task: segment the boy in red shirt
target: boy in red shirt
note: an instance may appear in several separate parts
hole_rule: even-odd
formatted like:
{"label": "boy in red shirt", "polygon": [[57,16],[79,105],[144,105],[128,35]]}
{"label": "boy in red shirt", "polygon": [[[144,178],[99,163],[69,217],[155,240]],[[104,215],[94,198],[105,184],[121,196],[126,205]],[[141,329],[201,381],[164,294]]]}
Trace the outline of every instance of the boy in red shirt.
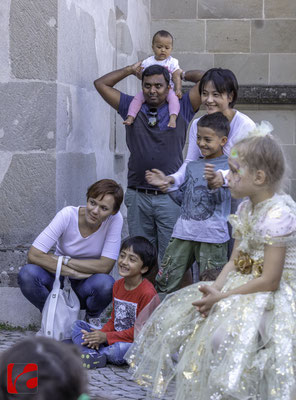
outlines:
{"label": "boy in red shirt", "polygon": [[108,322],[104,325],[102,329],[97,329],[88,323],[80,320],[75,322],[72,329],[72,342],[80,346],[85,368],[95,368],[104,367],[108,361],[109,363],[120,365],[125,363],[124,356],[134,339],[134,326],[136,319],[141,311],[146,307],[157,294],[152,284],[145,278],[151,271],[157,267],[157,253],[153,245],[146,238],[139,236],[126,239],[122,244],[118,260],[118,269],[122,279],[116,281],[113,287],[113,307],[111,316]]}

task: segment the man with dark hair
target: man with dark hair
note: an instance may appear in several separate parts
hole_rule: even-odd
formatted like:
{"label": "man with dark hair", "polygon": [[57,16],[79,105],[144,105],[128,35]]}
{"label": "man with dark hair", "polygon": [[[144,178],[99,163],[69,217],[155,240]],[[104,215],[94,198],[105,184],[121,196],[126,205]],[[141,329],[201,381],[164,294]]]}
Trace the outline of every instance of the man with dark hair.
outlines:
{"label": "man with dark hair", "polygon": [[[187,127],[200,105],[200,98],[198,85],[194,85],[180,100],[180,112],[176,121],[176,128],[168,127],[169,117],[168,105],[166,99],[170,88],[168,72],[163,66],[153,65],[144,70],[142,74],[142,88],[145,101],[132,125],[126,125],[126,139],[130,154],[128,165],[128,188],[125,195],[125,203],[127,207],[129,232],[132,236],[137,235],[144,236],[156,245],[161,259],[169,241],[175,223],[179,215],[179,207],[168,194],[162,192],[157,188],[147,183],[145,179],[145,172],[153,168],[157,168],[164,171],[166,175],[176,172],[183,162],[182,151],[185,143]],[[137,63],[109,73],[96,80],[94,83],[97,90],[107,103],[117,110],[124,120],[127,116],[127,111],[133,97],[123,93],[113,87],[119,82],[130,75],[137,76],[141,62]],[[202,71],[192,71],[182,72],[182,79],[187,81],[198,82],[202,76]]]}

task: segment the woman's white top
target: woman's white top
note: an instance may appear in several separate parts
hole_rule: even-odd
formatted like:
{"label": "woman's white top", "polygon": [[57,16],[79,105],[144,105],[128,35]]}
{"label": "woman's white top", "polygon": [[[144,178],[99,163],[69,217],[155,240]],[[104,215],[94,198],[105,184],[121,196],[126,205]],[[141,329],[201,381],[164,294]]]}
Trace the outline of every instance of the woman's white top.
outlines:
{"label": "woman's white top", "polygon": [[97,231],[86,237],[82,236],[79,230],[78,222],[79,214],[79,208],[84,206],[75,207],[71,206],[67,206],[57,213],[50,223],[39,235],[33,243],[34,247],[47,254],[52,247],[56,245],[55,255],[66,255],[72,258],[87,259],[98,259],[102,256],[117,260],[120,248],[121,240],[121,233],[123,222],[122,214],[118,212],[114,215],[110,215],[101,225]]}

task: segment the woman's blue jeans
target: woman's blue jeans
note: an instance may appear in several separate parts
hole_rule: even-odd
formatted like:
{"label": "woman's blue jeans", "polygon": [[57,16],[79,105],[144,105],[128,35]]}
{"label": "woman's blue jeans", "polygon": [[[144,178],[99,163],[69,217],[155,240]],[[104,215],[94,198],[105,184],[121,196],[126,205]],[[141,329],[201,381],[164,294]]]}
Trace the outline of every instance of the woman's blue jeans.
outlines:
{"label": "woman's blue jeans", "polygon": [[[120,365],[125,364],[124,356],[127,351],[132,344],[127,342],[117,342],[111,345],[100,345],[98,352],[100,354],[105,354],[108,362],[113,364]],[[82,320],[78,320],[73,324],[72,329],[72,342],[79,346],[81,353],[86,353],[93,354],[95,350],[91,349],[86,346],[81,345],[82,341],[83,342],[81,329],[83,329],[89,332],[91,331],[92,325]]]}
{"label": "woman's blue jeans", "polygon": [[[114,280],[109,274],[94,274],[88,278],[80,280],[70,279],[72,287],[80,301],[81,309],[85,309],[89,317],[98,317],[100,314],[112,300],[112,291]],[[28,264],[23,266],[18,275],[18,283],[23,294],[26,298],[42,312],[46,300],[52,288],[55,277],[56,276],[37,265],[33,264]],[[62,283],[64,278],[60,277]]]}

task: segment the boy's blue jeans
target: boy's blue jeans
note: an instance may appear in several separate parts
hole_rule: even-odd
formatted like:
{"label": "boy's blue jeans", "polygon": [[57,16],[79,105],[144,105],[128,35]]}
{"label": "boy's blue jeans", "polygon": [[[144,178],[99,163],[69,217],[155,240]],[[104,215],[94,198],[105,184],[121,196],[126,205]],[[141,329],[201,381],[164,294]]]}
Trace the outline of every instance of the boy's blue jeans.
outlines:
{"label": "boy's blue jeans", "polygon": [[81,328],[89,332],[93,326],[86,322],[81,320],[78,320],[73,324],[72,329],[72,342],[79,346],[82,353],[88,353],[90,354],[96,352],[100,354],[105,354],[108,362],[113,364],[120,365],[126,363],[123,357],[129,348],[133,344],[126,342],[117,342],[111,345],[103,345],[105,344],[100,345],[99,350],[90,349],[86,346],[81,345],[82,341],[83,343]]}
{"label": "boy's blue jeans", "polygon": [[[70,279],[72,287],[80,301],[81,309],[86,309],[87,314],[91,317],[98,317],[100,314],[112,300],[112,291],[114,280],[110,275],[104,274],[94,274],[88,278],[80,280]],[[55,277],[56,276],[37,265],[33,264],[26,264],[20,271],[18,275],[18,283],[23,294],[26,298],[42,312],[46,300],[52,288]],[[61,277],[61,282],[63,282],[63,277]]]}

